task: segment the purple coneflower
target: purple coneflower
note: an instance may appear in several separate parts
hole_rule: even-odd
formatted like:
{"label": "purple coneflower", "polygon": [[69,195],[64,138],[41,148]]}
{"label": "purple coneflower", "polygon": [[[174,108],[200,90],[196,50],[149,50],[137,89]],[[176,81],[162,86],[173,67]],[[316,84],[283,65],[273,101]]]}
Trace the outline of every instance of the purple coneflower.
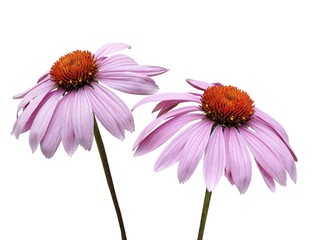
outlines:
{"label": "purple coneflower", "polygon": [[[159,147],[175,135],[159,156],[155,166],[156,171],[162,170],[178,162],[178,179],[182,184],[190,178],[204,154],[203,169],[203,174],[207,190],[202,215],[198,240],[202,238],[207,212],[212,191],[224,172],[230,183],[236,185],[240,193],[245,193],[250,183],[252,172],[251,153],[266,183],[273,192],[275,188],[275,180],[281,185],[286,185],[286,172],[296,183],[296,169],[295,165],[296,157],[290,147],[287,134],[281,125],[268,115],[255,107],[253,101],[247,93],[233,86],[224,86],[220,84],[210,84],[193,80],[186,80],[194,88],[204,91],[200,94],[194,93],[165,93],[146,97],[134,106],[135,108],[145,103],[160,101],[152,111],[159,111],[158,117],[145,128],[140,134],[134,145],[135,150],[135,156],[143,155]],[[195,104],[177,108],[174,107],[184,102],[190,102]]]}
{"label": "purple coneflower", "polygon": [[[202,94],[186,93],[173,93],[157,94],[146,98],[136,104],[134,108],[147,102],[161,101],[153,111],[160,111],[158,117],[143,130],[134,144],[135,156],[143,155],[155,149],[167,141],[177,132],[190,123],[193,123],[176,136],[161,153],[155,165],[155,170],[160,171],[179,161],[178,170],[179,181],[183,183],[191,177],[201,158],[204,154],[203,174],[207,189],[212,191],[224,172],[231,184],[236,185],[240,193],[244,193],[250,184],[252,169],[249,151],[251,152],[266,183],[273,192],[275,188],[275,180],[281,185],[286,185],[286,172],[288,172],[292,180],[296,182],[296,169],[295,165],[296,157],[290,147],[287,134],[281,125],[268,115],[255,107],[253,101],[246,92],[232,86],[224,86],[220,84],[209,84],[193,80],[186,80],[192,86],[204,92]],[[173,109],[179,104],[183,102],[192,102],[196,105]]]}
{"label": "purple coneflower", "polygon": [[155,66],[140,66],[131,58],[123,54],[109,55],[115,52],[131,47],[122,43],[110,43],[103,46],[94,54],[88,51],[76,50],[61,57],[53,65],[38,81],[34,87],[13,97],[17,99],[22,98],[17,111],[17,119],[14,125],[12,134],[18,138],[20,134],[30,130],[29,141],[33,153],[40,144],[41,152],[50,159],[55,153],[61,141],[66,152],[71,156],[80,145],[87,150],[91,149],[94,135],[96,140],[108,184],[113,200],[120,226],[122,239],[126,239],[123,221],[118,204],[103,143],[99,131],[96,120],[97,118],[107,130],[118,139],[124,139],[125,131],[134,131],[134,121],[130,110],[120,98],[112,92],[109,88],[132,94],[146,95],[155,93],[158,88],[151,76],[160,75],[168,70],[164,68]]}
{"label": "purple coneflower", "polygon": [[108,55],[130,47],[129,45],[118,43],[109,43],[102,47],[94,54],[88,51],[74,51],[63,56],[53,64],[50,70],[43,75],[35,86],[24,92],[15,96],[16,99],[23,98],[18,107],[17,114],[21,113],[18,117],[13,128],[13,134],[18,138],[20,134],[30,130],[29,141],[33,153],[40,144],[42,153],[48,158],[52,157],[56,151],[61,141],[66,152],[71,156],[79,145],[90,151],[93,142],[94,120],[94,115],[110,133],[119,139],[124,139],[125,130],[134,132],[134,123],[132,115],[125,103],[108,88],[112,88],[126,93],[146,95],[155,93],[158,88],[151,76],[157,75],[167,72],[165,68],[153,66],[140,66],[131,58],[122,54]]}

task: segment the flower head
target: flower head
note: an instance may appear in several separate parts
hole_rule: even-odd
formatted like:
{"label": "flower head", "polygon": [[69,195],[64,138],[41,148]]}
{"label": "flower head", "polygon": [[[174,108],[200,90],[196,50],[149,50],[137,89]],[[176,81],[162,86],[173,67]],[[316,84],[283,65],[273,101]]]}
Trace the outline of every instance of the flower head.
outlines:
{"label": "flower head", "polygon": [[[212,192],[224,172],[230,183],[236,185],[240,193],[244,193],[250,184],[252,172],[251,153],[266,183],[273,192],[275,188],[275,180],[283,187],[286,183],[287,172],[292,180],[296,183],[296,168],[295,163],[297,159],[290,146],[287,134],[281,125],[268,115],[254,106],[254,102],[247,93],[233,86],[224,86],[218,83],[210,84],[193,80],[186,81],[195,88],[203,91],[203,93],[171,93],[157,94],[145,98],[135,105],[135,108],[145,103],[160,101],[153,111],[159,111],[158,117],[143,130],[134,144],[135,156],[143,155],[157,148],[176,135],[168,144],[158,158],[154,169],[158,171],[164,169],[178,162],[178,179],[182,184],[189,179],[195,170],[200,160],[204,154],[203,174],[207,189]],[[189,102],[196,104],[192,106],[177,107],[180,103]]]}
{"label": "flower head", "polygon": [[28,90],[15,96],[16,100],[22,98],[17,111],[17,119],[14,125],[12,134],[18,138],[20,134],[30,130],[29,141],[33,153],[39,144],[44,155],[49,158],[54,155],[61,141],[66,152],[71,156],[79,145],[90,151],[93,141],[94,117],[96,117],[111,134],[119,139],[124,139],[125,131],[134,131],[134,123],[132,114],[124,102],[113,92],[109,88],[132,94],[146,95],[154,93],[159,89],[151,77],[166,72],[165,68],[154,66],[140,66],[131,58],[123,54],[110,54],[131,47],[121,43],[110,43],[103,46],[94,54],[88,51],[73,51],[59,58],[47,72],[40,78],[35,86]]}

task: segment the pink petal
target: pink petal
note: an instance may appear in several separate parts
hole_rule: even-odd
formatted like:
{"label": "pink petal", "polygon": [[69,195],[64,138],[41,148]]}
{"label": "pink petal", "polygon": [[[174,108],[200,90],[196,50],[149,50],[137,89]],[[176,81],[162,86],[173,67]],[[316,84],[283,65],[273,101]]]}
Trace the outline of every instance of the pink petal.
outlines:
{"label": "pink petal", "polygon": [[185,107],[171,111],[157,118],[148,125],[147,126],[140,134],[134,144],[133,149],[135,149],[146,136],[155,128],[162,122],[167,119],[172,117],[176,117],[187,113],[199,110],[199,108],[195,106],[187,106],[189,107]]}
{"label": "pink petal", "polygon": [[[53,89],[55,88],[53,82],[45,82],[35,86],[27,92],[23,93],[24,96],[17,108],[17,113],[21,110],[30,102],[36,97],[39,95],[41,95],[45,92],[49,92]],[[17,94],[14,98],[17,96],[18,96]]]}
{"label": "pink petal", "polygon": [[136,73],[148,76],[153,76],[161,74],[169,70],[167,69],[162,67],[156,66],[149,66],[133,65],[129,65],[125,66],[118,66],[114,67],[110,66],[107,67],[107,71],[112,72],[110,73],[119,72],[129,72]]}
{"label": "pink petal", "polygon": [[47,130],[53,114],[56,107],[62,95],[63,94],[59,91],[56,91],[49,93],[49,97],[47,100],[40,109],[37,114],[30,129],[29,141],[32,151],[34,152],[37,148],[40,142],[43,138]]}
{"label": "pink petal", "polygon": [[163,93],[161,94],[157,94],[146,97],[137,103],[132,109],[133,110],[141,105],[145,104],[146,103],[159,101],[172,100],[178,100],[192,102],[201,103],[200,98],[201,97],[188,93]]}
{"label": "pink petal", "polygon": [[63,146],[65,150],[68,154],[71,157],[76,150],[78,146],[78,142],[75,136],[72,123],[74,100],[76,96],[76,92],[75,91],[71,91],[65,95],[59,107],[60,107],[61,111],[61,137]]}
{"label": "pink petal", "polygon": [[149,152],[157,148],[168,140],[183,127],[190,122],[195,120],[202,119],[203,115],[201,114],[184,114],[186,115],[181,115],[171,119],[161,125],[149,134],[146,138],[142,140],[137,149],[134,155],[135,156],[139,156]]}
{"label": "pink petal", "polygon": [[75,96],[72,109],[72,125],[74,132],[76,138],[78,143],[87,150],[90,150],[93,142],[94,119],[92,107],[90,102],[85,92],[92,89],[88,87],[83,88],[85,89],[81,89],[75,93]]}
{"label": "pink petal", "polygon": [[203,166],[203,170],[204,178],[208,191],[212,191],[214,189],[223,173],[225,169],[226,161],[226,156],[225,143],[222,126],[221,125],[217,125],[211,134],[209,141],[207,145]]}
{"label": "pink petal", "polygon": [[220,86],[223,84],[217,83],[208,83],[196,80],[190,79],[188,79],[186,80],[188,84],[189,84],[193,87],[200,90],[204,91],[209,87],[214,85],[216,86]]}
{"label": "pink petal", "polygon": [[260,164],[256,161],[256,163],[264,180],[272,192],[275,192],[275,183],[273,178],[262,168]]}
{"label": "pink petal", "polygon": [[280,162],[285,165],[284,166],[293,181],[296,182],[297,178],[296,166],[295,165],[295,160],[292,155],[289,148],[287,146],[282,140],[276,132],[262,121],[258,119],[253,119],[250,121],[250,125],[255,131],[257,135],[258,133],[259,138],[268,143],[272,148],[275,155],[279,162]]}
{"label": "pink petal", "polygon": [[134,124],[134,120],[131,112],[125,103],[116,95],[113,92],[99,84],[94,84],[94,87],[98,95],[99,99],[102,99],[102,102],[108,104],[108,102],[113,111],[113,116],[119,124],[123,128],[131,132],[134,131],[135,127]]}
{"label": "pink petal", "polygon": [[49,81],[51,79],[50,72],[51,71],[47,71],[42,75],[41,76],[37,82],[38,83],[44,82],[45,81]]}
{"label": "pink petal", "polygon": [[187,140],[180,155],[180,159],[178,169],[178,177],[180,182],[183,183],[187,181],[191,176],[195,170],[207,146],[211,130],[214,122],[207,119],[203,119],[203,120],[189,127],[187,130],[191,132],[187,139]]}
{"label": "pink petal", "polygon": [[[60,104],[59,102],[54,112],[48,128],[43,138],[40,143],[42,153],[48,158],[51,158],[55,153],[60,143],[61,139],[61,129],[62,109]],[[61,101],[62,103],[62,98]]]}
{"label": "pink petal", "polygon": [[96,59],[97,58],[100,58],[112,53],[123,50],[129,48],[131,48],[132,47],[128,45],[123,43],[110,43],[103,45],[100,49],[99,48],[95,54]]}
{"label": "pink petal", "polygon": [[195,129],[198,123],[197,123],[190,126],[184,130],[172,140],[162,152],[158,158],[158,159],[155,165],[155,171],[159,171],[164,169],[167,168],[175,163],[179,160],[179,156],[182,155],[182,154],[184,150],[184,146],[188,140],[190,136],[192,136],[193,129]]}
{"label": "pink petal", "polygon": [[49,95],[46,91],[36,97],[26,106],[24,110],[15,122],[12,134],[14,134],[17,139],[18,139],[19,135],[24,132],[29,130],[39,109],[41,108],[43,104],[42,102],[46,101],[48,99]]}
{"label": "pink petal", "polygon": [[243,137],[249,148],[256,160],[265,171],[273,178],[279,183],[284,186],[286,183],[286,172],[284,167],[282,163],[278,161],[274,153],[267,143],[263,142],[258,136],[258,135],[251,131],[245,128],[241,128],[240,130],[241,134]]}
{"label": "pink petal", "polygon": [[[241,135],[236,128],[232,127],[225,127],[224,132],[226,145],[226,155],[227,159],[226,172],[230,172],[231,178],[230,182],[236,185],[240,193],[245,193],[251,181],[252,169],[250,157],[245,143]],[[238,130],[241,131],[241,128]]]}
{"label": "pink petal", "polygon": [[[41,78],[39,81],[36,85],[21,93],[14,96],[12,97],[15,99],[19,99],[25,97],[26,95],[27,94],[37,88],[45,86],[43,84],[47,82],[49,84],[53,86],[56,85],[54,84],[56,83],[48,81],[51,79],[46,75],[45,76],[41,76],[45,78],[43,79]],[[34,94],[34,98],[36,95],[38,94]],[[41,81],[40,81],[41,79],[43,80]],[[53,87],[52,88],[53,90]]]}
{"label": "pink petal", "polygon": [[289,149],[296,162],[297,160],[297,158],[292,149],[289,143],[289,139],[287,134],[284,128],[275,120],[267,114],[256,108],[255,107],[255,112],[254,116],[258,118],[261,122],[262,121],[276,132]]}
{"label": "pink petal", "polygon": [[98,90],[98,85],[97,87],[94,83],[95,90],[86,92],[90,101],[95,115],[101,123],[112,135],[121,140],[125,139],[124,138],[124,129],[122,124],[119,120],[117,113],[114,109],[111,104],[112,100],[109,99]]}
{"label": "pink petal", "polygon": [[154,80],[147,76],[142,74],[127,72],[108,72],[110,73],[99,72],[97,76],[98,81],[99,81],[110,87],[125,93],[133,94],[146,95],[153,94],[157,92],[159,88],[158,87],[155,83]]}
{"label": "pink petal", "polygon": [[127,66],[138,65],[133,59],[126,55],[120,54],[115,54],[117,55],[110,56],[106,58],[105,58],[101,61],[99,61],[99,71],[103,70],[104,69],[114,68],[122,66]]}

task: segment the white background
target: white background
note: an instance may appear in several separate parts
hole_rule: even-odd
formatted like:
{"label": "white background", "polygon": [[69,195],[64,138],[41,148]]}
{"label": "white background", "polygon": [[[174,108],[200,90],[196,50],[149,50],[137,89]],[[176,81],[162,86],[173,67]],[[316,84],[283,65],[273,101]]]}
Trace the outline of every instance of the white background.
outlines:
{"label": "white background", "polygon": [[[39,77],[62,55],[76,49],[95,51],[106,42],[124,42],[132,45],[132,49],[124,51],[140,64],[165,66],[171,70],[167,73],[155,78],[161,92],[184,92],[192,90],[183,80],[189,78],[238,86],[249,93],[257,106],[278,120],[286,128],[292,146],[299,159],[297,185],[288,180],[287,187],[278,186],[275,193],[270,192],[254,165],[252,182],[247,192],[243,196],[223,177],[213,192],[205,234],[205,240],[222,239],[325,239],[324,220],[325,213],[324,180],[325,163],[324,146],[324,92],[322,88],[325,76],[325,1],[308,0],[204,1],[75,1],[59,0],[53,1],[1,1],[0,24],[1,28],[0,47],[1,75],[0,114],[0,239],[7,240],[31,239],[36,240],[97,239],[120,239],[120,233],[96,146],[89,152],[79,147],[71,158],[60,148],[52,159],[46,159],[39,149],[32,155],[28,142],[28,133],[23,134],[18,141],[10,135],[15,118],[19,100],[13,100],[12,96],[34,85]],[[184,184],[177,183],[177,165],[158,173],[152,171],[155,161],[162,148],[144,156],[135,158],[131,148],[138,134],[156,116],[150,113],[154,105],[150,104],[134,111],[136,130],[133,134],[128,133],[124,141],[117,140],[102,129],[103,136],[125,223],[129,240],[187,240],[196,239],[205,189],[201,163],[189,181]],[[117,93],[131,107],[143,97]]]}

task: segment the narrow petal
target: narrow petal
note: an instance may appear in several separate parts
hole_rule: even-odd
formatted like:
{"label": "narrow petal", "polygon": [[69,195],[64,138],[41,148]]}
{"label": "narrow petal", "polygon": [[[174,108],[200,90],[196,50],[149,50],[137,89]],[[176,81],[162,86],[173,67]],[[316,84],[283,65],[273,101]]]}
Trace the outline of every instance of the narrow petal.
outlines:
{"label": "narrow petal", "polygon": [[160,94],[157,94],[146,97],[137,103],[132,109],[133,110],[143,104],[152,102],[170,100],[180,100],[184,101],[191,102],[201,103],[200,98],[201,97],[188,93],[164,93]]}
{"label": "narrow petal", "polygon": [[61,93],[60,91],[50,92],[49,97],[42,107],[41,107],[36,116],[30,129],[29,141],[32,151],[34,152],[37,148],[40,142],[43,138],[48,128],[50,122],[52,118],[53,113],[61,97]]}
{"label": "narrow petal", "polygon": [[248,129],[242,128],[241,129],[241,134],[243,137],[253,155],[256,160],[265,171],[280,184],[284,186],[286,183],[286,172],[284,167],[283,164],[278,161],[273,151],[272,150],[265,142],[261,141],[256,134]]}
{"label": "narrow petal", "polygon": [[186,80],[188,84],[189,84],[193,87],[200,90],[204,91],[209,87],[214,85],[216,86],[223,85],[219,83],[208,83],[196,80],[190,79],[188,79]]}
{"label": "narrow petal", "polygon": [[295,160],[286,144],[285,144],[276,132],[262,121],[258,119],[253,119],[249,122],[252,128],[257,133],[259,137],[263,142],[267,142],[272,148],[275,155],[279,162],[281,162],[284,166],[293,181],[296,182],[297,178],[296,166],[295,165]]}
{"label": "narrow petal", "polygon": [[85,89],[80,89],[75,95],[72,112],[72,126],[77,140],[79,144],[87,150],[90,150],[93,142],[93,138],[94,120],[93,110],[90,102],[85,92],[92,89],[86,86]]}
{"label": "narrow petal", "polygon": [[[60,143],[61,139],[61,127],[62,109],[60,104],[59,102],[54,112],[48,128],[43,138],[40,143],[42,153],[48,158],[51,158],[55,153]],[[63,99],[59,100],[62,102]]]}
{"label": "narrow petal", "polygon": [[[13,99],[19,99],[25,97],[27,93],[28,94],[29,92],[33,91],[35,88],[39,88],[40,86],[43,86],[43,84],[44,82],[48,82],[50,79],[47,75],[46,76],[41,76],[44,77],[44,79],[41,78],[37,84],[32,87],[21,93],[20,93],[14,96],[13,96]],[[51,84],[54,85],[54,82]],[[42,79],[42,81],[40,81]],[[36,95],[35,95],[36,96]]]}
{"label": "narrow petal", "polygon": [[187,106],[189,107],[185,107],[177,109],[176,109],[165,114],[160,116],[150,123],[139,135],[137,139],[134,144],[133,149],[135,149],[146,136],[155,128],[162,122],[169,118],[174,117],[199,110],[199,108],[195,106]]}
{"label": "narrow petal", "polygon": [[35,86],[35,87],[25,94],[23,98],[18,106],[17,111],[17,113],[21,110],[36,97],[46,92],[49,92],[56,87],[54,85],[52,82],[45,82]]}
{"label": "narrow petal", "polygon": [[[98,94],[101,94],[94,91],[97,91],[95,90],[93,91],[87,91],[88,97],[90,101],[95,115],[101,123],[112,135],[121,140],[125,139],[124,138],[124,129],[120,122],[116,118],[116,112],[110,103],[111,101],[112,100],[107,100],[105,101],[106,98]],[[95,88],[96,90],[96,86],[94,86]],[[98,85],[97,88],[98,90]]]}
{"label": "narrow petal", "polygon": [[73,154],[76,150],[78,146],[78,142],[75,136],[72,124],[72,115],[74,104],[74,100],[76,96],[76,92],[75,91],[71,91],[64,96],[64,100],[62,101],[60,105],[61,113],[61,137],[63,146],[65,150],[68,154],[70,156],[74,155]]}
{"label": "narrow petal", "polygon": [[41,76],[37,82],[38,83],[44,82],[45,81],[49,81],[51,79],[50,72],[51,71],[47,71],[42,75]]}
{"label": "narrow petal", "polygon": [[39,109],[41,108],[43,104],[48,98],[50,94],[46,92],[44,92],[33,99],[25,108],[21,114],[16,121],[12,132],[18,140],[19,135],[24,132],[29,130]]}
{"label": "narrow petal", "polygon": [[94,88],[95,90],[98,95],[98,99],[102,99],[103,104],[109,104],[112,109],[114,114],[113,115],[118,123],[125,129],[131,132],[134,131],[135,127],[134,124],[134,120],[131,112],[125,103],[116,95],[113,92],[99,84],[94,84]]}
{"label": "narrow petal", "polygon": [[123,66],[127,66],[138,65],[133,59],[126,55],[120,54],[116,54],[114,55],[113,55],[103,59],[102,61],[99,61],[99,71],[103,70],[101,69],[114,68]]}
{"label": "narrow petal", "polygon": [[113,73],[116,72],[128,72],[137,73],[149,76],[155,76],[166,72],[168,69],[162,67],[156,66],[149,66],[133,65],[119,66],[113,67],[108,65],[107,70],[108,71]]}
{"label": "narrow petal", "polygon": [[96,58],[100,58],[112,53],[123,50],[129,48],[131,48],[132,47],[128,45],[123,43],[110,43],[103,45],[100,49],[99,48],[95,54]]}
{"label": "narrow petal", "polygon": [[226,127],[224,130],[226,146],[226,150],[227,164],[226,169],[230,172],[231,178],[230,182],[236,185],[240,193],[245,193],[251,181],[252,169],[250,157],[245,143],[239,131],[241,131],[241,127],[238,131],[236,128],[230,127],[231,128]]}
{"label": "narrow petal", "polygon": [[206,152],[204,158],[203,170],[204,178],[208,191],[212,191],[217,184],[225,169],[226,161],[226,157],[225,142],[222,127],[221,125],[217,125],[211,134],[209,141],[207,145]]}
{"label": "narrow petal", "polygon": [[262,121],[276,132],[289,149],[296,162],[297,160],[297,158],[292,149],[289,143],[289,139],[287,134],[284,128],[275,120],[272,117],[258,109],[255,108],[255,112],[254,116],[261,121]]}
{"label": "narrow petal", "polygon": [[275,183],[273,178],[262,168],[260,164],[256,161],[256,163],[264,180],[272,192],[275,192]]}
{"label": "narrow petal", "polygon": [[189,139],[193,132],[196,128],[199,123],[195,123],[184,130],[173,139],[162,152],[158,158],[158,159],[155,165],[155,171],[159,171],[169,167],[170,166],[177,162],[180,158],[179,156],[183,154],[184,148],[184,146]]}
{"label": "narrow petal", "polygon": [[206,148],[209,138],[212,127],[214,122],[207,119],[203,119],[203,120],[189,127],[191,133],[188,137],[188,139],[184,146],[184,148],[181,154],[178,168],[178,178],[181,183],[185,182],[191,177],[197,166]]}
{"label": "narrow petal", "polygon": [[170,139],[176,133],[183,127],[190,122],[195,120],[202,119],[203,115],[201,114],[184,114],[171,119],[161,125],[149,134],[146,138],[142,140],[137,149],[134,155],[135,156],[139,156],[147,153],[151,151],[152,151],[160,146]]}
{"label": "narrow petal", "polygon": [[147,76],[142,74],[129,72],[116,72],[112,73],[112,72],[107,73],[99,72],[97,78],[98,80],[106,85],[119,91],[131,94],[146,95],[153,94],[157,92],[159,88],[158,87],[155,83],[154,80]]}

